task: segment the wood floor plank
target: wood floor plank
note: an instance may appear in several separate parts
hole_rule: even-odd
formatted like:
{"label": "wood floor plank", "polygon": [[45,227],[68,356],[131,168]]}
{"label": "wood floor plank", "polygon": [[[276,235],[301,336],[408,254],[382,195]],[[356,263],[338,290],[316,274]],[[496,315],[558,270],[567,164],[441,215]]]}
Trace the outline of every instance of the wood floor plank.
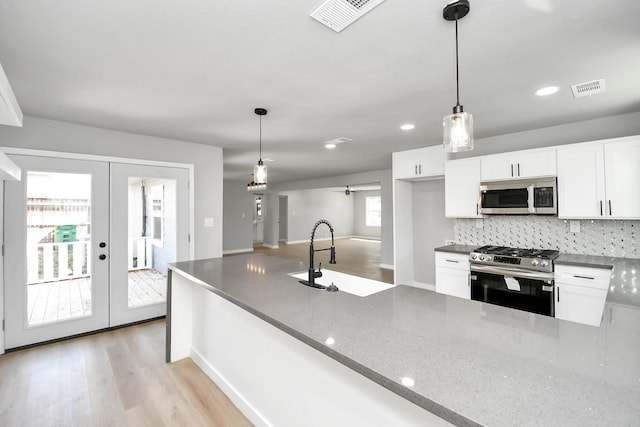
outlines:
{"label": "wood floor plank", "polygon": [[163,319],[97,334],[0,355],[0,424],[10,426],[136,426],[251,426],[251,424],[209,378],[189,359],[170,364],[164,362],[165,338],[165,323]]}

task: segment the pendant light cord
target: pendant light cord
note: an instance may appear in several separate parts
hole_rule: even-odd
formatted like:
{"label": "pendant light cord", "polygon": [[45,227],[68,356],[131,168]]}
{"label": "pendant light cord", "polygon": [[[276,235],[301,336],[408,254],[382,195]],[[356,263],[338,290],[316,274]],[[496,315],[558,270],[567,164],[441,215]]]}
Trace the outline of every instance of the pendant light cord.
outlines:
{"label": "pendant light cord", "polygon": [[455,15],[455,24],[456,46],[456,84],[457,100],[457,104],[455,105],[459,106],[460,105],[459,100],[459,77],[458,56],[458,14],[456,10]]}
{"label": "pendant light cord", "polygon": [[261,146],[262,134],[261,125],[262,115],[260,115],[259,118],[259,149],[260,161],[262,164],[261,151]]}

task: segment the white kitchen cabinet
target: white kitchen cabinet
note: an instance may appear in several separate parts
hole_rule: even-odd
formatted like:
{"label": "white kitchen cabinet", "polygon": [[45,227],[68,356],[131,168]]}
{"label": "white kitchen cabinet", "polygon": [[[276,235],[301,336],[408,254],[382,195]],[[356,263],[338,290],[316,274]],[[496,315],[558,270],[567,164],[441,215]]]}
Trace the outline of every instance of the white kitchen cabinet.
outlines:
{"label": "white kitchen cabinet", "polygon": [[436,280],[436,292],[467,299],[471,299],[470,280],[469,254],[463,254],[435,251]]}
{"label": "white kitchen cabinet", "polygon": [[395,152],[392,155],[392,170],[394,179],[405,179],[414,180],[423,179],[440,176],[444,175],[444,164],[446,160],[446,153],[441,145],[433,146],[410,150]]}
{"label": "white kitchen cabinet", "polygon": [[636,136],[564,146],[558,148],[557,154],[558,172],[558,202],[559,206],[558,217],[563,218],[640,219],[640,198],[637,193],[640,186],[640,138]]}
{"label": "white kitchen cabinet", "polygon": [[549,176],[555,176],[557,173],[555,148],[551,149],[544,149],[526,150],[504,154],[485,156],[481,157],[481,181],[490,181]]}
{"label": "white kitchen cabinet", "polygon": [[449,218],[481,218],[479,211],[480,163],[480,158],[475,157],[456,160],[452,160],[445,163],[445,216]]}
{"label": "white kitchen cabinet", "polygon": [[604,146],[605,176],[606,212],[609,218],[616,219],[640,219],[640,137],[630,139],[613,142],[605,142]]}
{"label": "white kitchen cabinet", "polygon": [[604,205],[605,199],[604,156],[603,146],[601,142],[579,144],[558,148],[557,153],[558,180],[558,217],[563,218],[599,218],[605,215]]}
{"label": "white kitchen cabinet", "polygon": [[556,295],[555,310],[555,318],[586,324],[593,326],[600,326],[611,277],[611,270],[578,266],[555,265],[555,291]]}

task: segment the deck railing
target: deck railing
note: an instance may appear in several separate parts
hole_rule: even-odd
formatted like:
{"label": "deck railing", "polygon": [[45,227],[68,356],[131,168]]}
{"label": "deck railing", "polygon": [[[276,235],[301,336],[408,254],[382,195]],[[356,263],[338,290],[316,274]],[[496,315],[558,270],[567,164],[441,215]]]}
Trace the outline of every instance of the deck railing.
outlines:
{"label": "deck railing", "polygon": [[[84,277],[89,276],[91,271],[91,241],[80,241],[77,242],[39,243],[27,246],[27,284],[31,284]],[[153,263],[153,251],[152,238],[148,237],[129,238],[128,245],[128,271],[151,268]]]}

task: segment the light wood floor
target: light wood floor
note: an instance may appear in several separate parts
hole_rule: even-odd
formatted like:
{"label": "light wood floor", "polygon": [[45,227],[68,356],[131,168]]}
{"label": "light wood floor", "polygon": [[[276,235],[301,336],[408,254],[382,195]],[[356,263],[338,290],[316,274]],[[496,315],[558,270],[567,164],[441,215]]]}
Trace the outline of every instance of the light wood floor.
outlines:
{"label": "light wood floor", "polygon": [[[363,239],[353,239],[348,238],[335,240],[336,254],[336,264],[329,265],[329,251],[315,253],[315,267],[318,268],[318,263],[322,261],[322,268],[328,269],[393,284],[393,270],[380,268],[381,248],[380,241]],[[303,262],[308,269],[309,259],[309,243],[293,244],[280,243],[277,249],[266,248],[260,244],[254,244],[254,251],[282,257]],[[315,249],[330,247],[330,241],[314,242]]]}
{"label": "light wood floor", "polygon": [[189,359],[170,364],[165,363],[165,324],[163,319],[116,330],[0,355],[0,425],[9,426],[250,426],[251,424],[203,372]]}

